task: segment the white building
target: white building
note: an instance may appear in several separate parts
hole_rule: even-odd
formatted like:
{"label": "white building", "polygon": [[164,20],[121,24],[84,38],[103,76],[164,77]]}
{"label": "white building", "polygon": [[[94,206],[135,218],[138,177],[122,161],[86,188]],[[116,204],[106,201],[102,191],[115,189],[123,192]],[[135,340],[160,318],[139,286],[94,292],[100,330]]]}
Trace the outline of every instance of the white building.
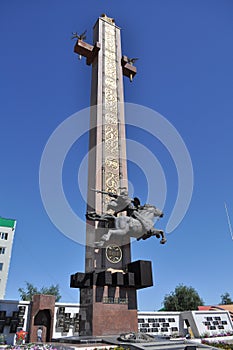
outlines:
{"label": "white building", "polygon": [[139,332],[146,333],[153,335],[172,335],[179,334],[180,332],[180,312],[174,311],[175,312],[166,311],[168,312],[152,311],[139,311],[138,314],[138,328]]}
{"label": "white building", "polygon": [[233,323],[228,310],[208,310],[204,311],[196,310],[194,311],[186,311],[180,312],[176,311],[172,312],[166,311],[161,312],[157,311],[148,312],[138,311],[138,328],[139,332],[147,333],[152,335],[165,336],[175,336],[177,335],[184,336],[188,334],[192,337],[196,338],[205,337],[217,337],[218,335],[229,334],[227,333],[233,334]]}
{"label": "white building", "polygon": [[6,300],[0,300],[0,335],[3,335],[7,342],[7,344],[15,344],[16,338],[16,333],[19,328],[21,328],[26,331],[30,330],[29,329],[30,314],[31,308],[31,303],[28,301]]}
{"label": "white building", "polygon": [[220,311],[221,310],[211,311],[201,311],[189,311],[181,312],[180,323],[180,328],[184,328],[186,327],[191,335],[196,338],[205,336],[207,337],[216,336],[229,333],[232,334],[233,326],[232,320],[229,312],[224,310]]}
{"label": "white building", "polygon": [[53,327],[53,337],[54,339],[68,336],[75,336],[79,335],[79,308],[80,310],[79,304],[75,303],[71,304],[72,303],[64,303],[56,302],[55,307],[55,317]]}
{"label": "white building", "polygon": [[[184,337],[188,334],[195,339],[206,337],[211,340],[219,338],[222,341],[230,339],[233,340],[233,324],[228,310],[211,310],[201,311],[196,311],[175,312],[145,311],[138,311],[138,331],[144,333],[151,335],[165,337]],[[8,344],[14,344],[16,339],[16,334],[17,330],[22,329],[30,334],[31,330],[30,327],[31,323],[33,306],[33,302],[5,300],[0,300],[0,336],[3,336]],[[54,302],[52,313],[51,324],[52,328],[51,337],[54,340],[65,337],[74,337],[79,335],[79,303],[66,303]],[[45,328],[42,332],[46,333],[46,329],[50,328],[50,325],[45,326],[41,325]],[[46,309],[46,304],[42,305]]]}
{"label": "white building", "polygon": [[8,275],[9,268],[10,264],[12,247],[13,243],[14,236],[16,224],[16,221],[12,219],[7,219],[0,217],[0,299],[4,299]]}

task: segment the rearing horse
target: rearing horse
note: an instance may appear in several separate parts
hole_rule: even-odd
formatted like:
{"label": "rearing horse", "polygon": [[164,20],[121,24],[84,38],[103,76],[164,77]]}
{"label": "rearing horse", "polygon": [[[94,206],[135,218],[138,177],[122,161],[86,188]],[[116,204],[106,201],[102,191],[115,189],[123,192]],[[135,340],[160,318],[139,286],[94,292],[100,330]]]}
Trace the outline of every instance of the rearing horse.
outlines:
{"label": "rearing horse", "polygon": [[[160,243],[163,244],[167,241],[166,240],[163,230],[158,230],[153,227],[155,217],[162,217],[163,213],[159,209],[154,206],[149,204],[145,204],[145,205],[141,207],[130,216],[125,216],[113,217],[114,223],[114,228],[110,228],[106,234],[101,237],[99,242],[95,242],[97,246],[102,247],[107,240],[108,242],[112,234],[119,236],[129,235],[129,236],[137,238],[137,240],[143,239],[144,240],[150,237],[155,235],[157,238],[162,237]],[[109,215],[96,216],[92,217],[88,213],[86,217],[92,220],[103,221],[107,221],[105,218],[109,217]]]}

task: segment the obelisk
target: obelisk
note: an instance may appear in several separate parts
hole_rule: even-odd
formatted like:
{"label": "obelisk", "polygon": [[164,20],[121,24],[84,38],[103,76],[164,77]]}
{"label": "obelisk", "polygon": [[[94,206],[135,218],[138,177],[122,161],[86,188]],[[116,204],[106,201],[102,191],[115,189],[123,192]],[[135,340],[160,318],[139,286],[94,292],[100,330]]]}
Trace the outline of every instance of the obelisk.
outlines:
{"label": "obelisk", "polygon": [[[107,192],[117,193],[120,187],[127,187],[126,145],[125,138],[124,102],[123,87],[123,77],[121,61],[122,57],[121,52],[120,28],[115,25],[114,20],[106,16],[101,16],[95,24],[93,34],[94,42],[98,42],[101,48],[98,53],[98,57],[92,62],[91,112],[90,123],[89,163],[88,178],[88,195],[87,199],[88,207],[88,211],[94,210],[99,213],[106,213],[106,205],[109,200],[108,196],[104,194],[94,192],[93,189],[98,189]],[[99,257],[94,254],[92,248],[96,239],[96,235],[94,234],[95,226],[92,231],[89,224],[87,228],[86,257],[86,272],[101,268],[106,268],[108,264],[108,260],[102,262],[98,261]],[[127,260],[114,267],[117,268],[129,262],[128,258]]]}
{"label": "obelisk", "polygon": [[[126,56],[122,56],[121,45],[120,29],[112,18],[102,15],[97,21],[93,30],[93,45],[88,44],[78,37],[74,50],[78,54],[86,57],[87,64],[92,66],[91,103],[89,141],[88,185],[87,206],[87,212],[106,213],[107,205],[111,198],[105,193],[118,194],[121,189],[127,190],[128,184],[127,174],[123,83],[123,75],[128,76],[131,81],[136,73],[136,69]],[[112,237],[104,247],[95,246],[98,240],[108,228],[103,224],[87,220],[86,231],[86,242],[85,273],[77,273],[71,276],[71,287],[80,288],[80,335],[90,336],[117,334],[132,331],[137,332],[138,327],[137,320],[137,304],[136,289],[152,286],[151,267],[147,262],[139,261],[131,263],[130,238],[126,237],[122,239]]]}

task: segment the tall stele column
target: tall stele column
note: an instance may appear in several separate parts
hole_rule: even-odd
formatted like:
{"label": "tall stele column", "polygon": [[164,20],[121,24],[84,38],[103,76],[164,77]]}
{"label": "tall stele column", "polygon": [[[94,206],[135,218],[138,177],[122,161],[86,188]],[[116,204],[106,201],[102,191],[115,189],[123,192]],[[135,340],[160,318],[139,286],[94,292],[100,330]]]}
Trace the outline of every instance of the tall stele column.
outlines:
{"label": "tall stele column", "polygon": [[[74,49],[75,52],[87,58],[87,64],[92,66],[91,106],[89,140],[88,194],[87,199],[87,212],[93,211],[99,214],[105,214],[110,197],[102,193],[97,193],[92,189],[118,194],[121,187],[128,187],[127,175],[125,129],[123,85],[123,75],[128,76],[131,81],[137,70],[121,52],[120,28],[116,26],[112,18],[102,15],[97,21],[94,27],[93,36],[94,45],[87,44],[79,36]],[[79,323],[80,327],[79,336],[91,336],[118,334],[131,331],[137,332],[137,305],[136,290],[152,285],[151,262],[141,261],[131,262],[130,245],[130,237],[117,238],[112,235],[109,241],[101,248],[95,244],[108,229],[105,224],[87,220],[86,231],[86,244],[85,273],[78,273],[71,275],[71,287],[80,289],[80,313]]]}
{"label": "tall stele column", "polygon": [[[96,189],[114,193],[118,193],[119,188],[127,186],[126,144],[125,139],[125,130],[123,84],[123,78],[121,60],[122,59],[121,48],[120,28],[116,26],[113,19],[104,16],[98,19],[94,27],[93,37],[95,42],[99,42],[101,48],[96,59],[92,62],[92,75],[91,104],[90,131],[88,183],[88,195],[87,199],[88,203],[87,211],[95,210],[99,214],[106,212],[106,205],[110,198],[108,195],[97,193],[91,190]],[[95,268],[105,268],[109,265],[105,258],[100,259],[100,255],[106,254],[101,248],[99,253],[93,247],[95,242],[98,238],[95,230],[95,226],[91,226],[88,221],[86,235],[86,272],[92,271]],[[124,253],[121,265],[130,262],[124,260]]]}

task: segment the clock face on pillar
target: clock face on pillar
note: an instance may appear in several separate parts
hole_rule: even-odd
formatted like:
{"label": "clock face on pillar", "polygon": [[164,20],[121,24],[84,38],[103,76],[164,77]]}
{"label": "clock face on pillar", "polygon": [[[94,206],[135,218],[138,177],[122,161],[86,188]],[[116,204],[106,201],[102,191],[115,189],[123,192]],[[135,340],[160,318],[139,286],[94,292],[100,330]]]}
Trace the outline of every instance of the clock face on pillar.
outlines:
{"label": "clock face on pillar", "polygon": [[117,245],[113,244],[106,246],[106,257],[109,262],[113,263],[117,263],[121,261],[122,259],[122,252],[121,248]]}

